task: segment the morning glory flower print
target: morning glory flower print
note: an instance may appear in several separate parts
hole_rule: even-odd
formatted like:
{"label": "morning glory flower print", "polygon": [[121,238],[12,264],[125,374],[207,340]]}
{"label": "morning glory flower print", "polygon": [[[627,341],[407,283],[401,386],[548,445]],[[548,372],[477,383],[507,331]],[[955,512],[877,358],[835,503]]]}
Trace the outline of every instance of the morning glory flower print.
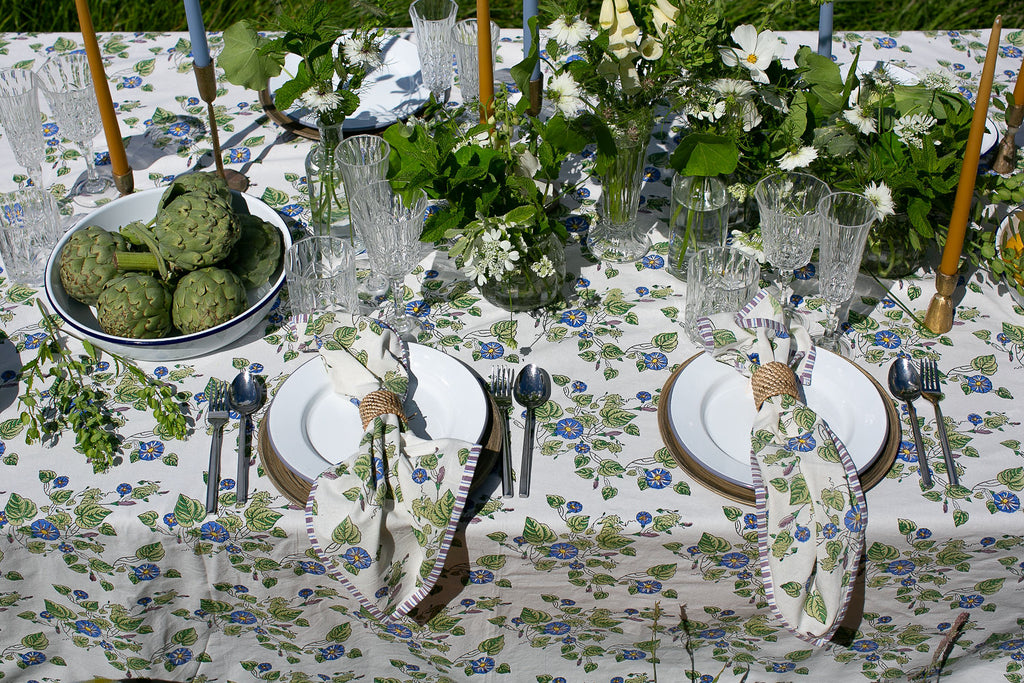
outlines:
{"label": "morning glory flower print", "polygon": [[360,547],[352,547],[342,555],[343,559],[349,564],[358,569],[364,569],[368,567],[372,564],[372,558],[366,550]]}
{"label": "morning glory flower print", "polygon": [[630,649],[631,650],[624,650],[622,654],[623,658],[627,660],[640,660],[645,659],[647,655],[643,651]]}
{"label": "morning glory flower print", "polygon": [[413,480],[418,484],[422,484],[428,479],[428,475],[427,471],[423,468],[416,468],[411,475]]}
{"label": "morning glory flower print", "polygon": [[479,569],[470,572],[469,577],[471,583],[478,584],[484,584],[492,582],[494,579],[494,575],[491,571]]}
{"label": "morning glory flower print", "polygon": [[566,439],[577,439],[581,437],[583,433],[583,426],[578,420],[571,418],[564,418],[558,422],[555,428],[555,434]]}
{"label": "morning glory flower print", "polygon": [[647,296],[650,292],[649,288],[641,286],[636,287],[635,291],[638,296],[643,297]]}
{"label": "morning glory flower print", "polygon": [[670,485],[672,481],[672,477],[671,473],[663,468],[657,468],[655,469],[646,471],[645,478],[647,484],[650,488],[661,489]]}
{"label": "morning glory flower print", "polygon": [[980,415],[972,413],[967,416],[968,421],[973,425],[977,426],[983,424],[983,419]]}
{"label": "morning glory flower print", "polygon": [[375,598],[379,600],[387,596],[391,592],[387,586],[384,586],[380,588],[375,592]]}
{"label": "morning glory flower print", "polygon": [[668,364],[667,356],[663,353],[659,352],[653,352],[645,355],[643,361],[645,369],[656,370],[662,370],[666,368]]}
{"label": "morning glory flower print", "polygon": [[886,570],[887,572],[897,576],[901,576],[911,573],[917,567],[914,563],[908,560],[897,560],[889,563]]}
{"label": "morning glory flower print", "polygon": [[22,663],[28,666],[40,664],[46,661],[46,655],[37,651],[31,651],[19,655]]}
{"label": "morning glory flower print", "polygon": [[585,288],[589,287],[591,283],[589,279],[582,277],[578,277],[575,283],[575,288]]}
{"label": "morning glory flower print", "polygon": [[62,475],[53,480],[53,486],[56,488],[63,488],[67,486],[69,482],[69,477]]}
{"label": "morning glory flower print", "polygon": [[816,269],[814,265],[810,263],[795,270],[794,273],[795,278],[799,280],[808,280],[814,277]]}
{"label": "morning glory flower print", "polygon": [[638,400],[645,403],[651,400],[653,396],[649,392],[645,391],[641,391],[636,394],[637,401]]}
{"label": "morning glory flower print", "polygon": [[36,349],[40,347],[42,343],[47,337],[47,335],[42,333],[37,333],[33,334],[29,334],[25,336],[25,349]]}
{"label": "morning glory flower print", "polygon": [[959,607],[966,609],[972,609],[981,606],[985,600],[983,596],[976,594],[961,596],[959,603]]}
{"label": "morning glory flower print", "polygon": [[504,355],[504,348],[502,344],[493,341],[481,344],[480,351],[482,357],[488,359],[492,360],[500,358]]}
{"label": "morning glory flower print", "polygon": [[879,331],[874,336],[874,344],[889,349],[893,349],[898,348],[901,344],[901,340],[899,336],[890,331]]}
{"label": "morning glory flower print", "polygon": [[914,443],[909,441],[901,441],[901,442],[897,451],[897,458],[909,463],[916,463],[918,459]]}
{"label": "morning glory flower print", "polygon": [[411,316],[419,318],[427,317],[429,314],[431,309],[429,303],[423,300],[415,300],[406,304],[406,313]]}
{"label": "morning glory flower print", "polygon": [[58,131],[58,127],[55,123],[47,122],[42,125],[42,130],[44,137],[51,137],[56,135]]}
{"label": "morning glory flower print", "polygon": [[993,494],[993,502],[997,510],[1004,512],[1011,513],[1020,509],[1020,501],[1018,496],[1008,491],[1002,491]]}
{"label": "morning glory flower print", "polygon": [[297,204],[288,204],[280,208],[280,212],[289,217],[293,217],[301,215],[304,209],[303,205]]}
{"label": "morning glory flower print", "polygon": [[323,659],[329,661],[338,659],[344,655],[345,649],[343,645],[339,644],[334,644],[320,649],[319,653]]}
{"label": "morning glory flower print", "polygon": [[229,619],[232,623],[236,623],[246,625],[250,625],[256,623],[256,616],[251,612],[243,610],[237,610],[229,614]]}
{"label": "morning glory flower print", "polygon": [[641,259],[641,264],[648,269],[660,269],[664,267],[665,263],[662,256],[655,254],[648,254]]}
{"label": "morning glory flower print", "polygon": [[35,521],[30,526],[31,532],[33,537],[49,541],[53,541],[60,537],[60,532],[58,528],[48,520],[43,519]]}
{"label": "morning glory flower print", "polygon": [[159,441],[150,441],[148,442],[140,442],[138,448],[138,455],[140,460],[151,461],[158,459],[163,455],[164,449],[164,444]]}
{"label": "morning glory flower print", "polygon": [[990,546],[996,542],[996,539],[992,537],[985,537],[980,540],[980,544],[984,547]]}
{"label": "morning glory flower print", "polygon": [[231,163],[244,163],[249,161],[251,157],[251,151],[247,148],[233,148],[228,151],[228,161]]}
{"label": "morning glory flower print", "polygon": [[653,518],[650,513],[645,511],[641,511],[636,514],[635,519],[640,523],[641,527],[645,527],[650,524]]}
{"label": "morning glory flower print", "polygon": [[585,187],[577,188],[574,194],[575,199],[579,201],[585,200],[589,198],[591,194],[589,189]]}
{"label": "morning glory flower print", "polygon": [[992,383],[990,379],[982,375],[975,375],[967,378],[966,383],[967,387],[974,393],[989,393],[992,389]]}
{"label": "morning glory flower print", "polygon": [[849,510],[848,510],[844,518],[844,524],[849,531],[857,532],[863,529],[865,522],[865,516],[862,510],[858,506],[854,506]]}
{"label": "morning glory flower print", "polygon": [[638,581],[636,585],[637,587],[637,591],[642,594],[655,594],[660,592],[662,588],[662,583],[652,579],[645,579],[647,580]]}
{"label": "morning glory flower print", "polygon": [[544,632],[551,635],[564,635],[570,632],[571,628],[570,625],[564,622],[551,622],[544,627]]}
{"label": "morning glory flower print", "polygon": [[1006,651],[1010,651],[1019,649],[1024,647],[1024,639],[1012,639],[998,646],[998,650],[999,649]]}
{"label": "morning glory flower print", "polygon": [[128,77],[124,77],[122,80],[122,87],[128,89],[133,89],[139,87],[142,83],[142,79],[138,76],[132,76]]}
{"label": "morning glory flower print", "polygon": [[654,182],[661,179],[661,171],[655,167],[647,166],[644,170],[644,180],[648,182]]}
{"label": "morning glory flower print", "polygon": [[581,393],[587,390],[587,386],[584,382],[580,381],[575,381],[570,385],[571,393]]}
{"label": "morning glory flower print", "polygon": [[203,524],[200,529],[202,539],[215,542],[222,543],[230,539],[230,535],[226,528],[219,523],[211,521]]}
{"label": "morning glory flower print", "polygon": [[745,513],[743,519],[743,524],[745,529],[755,529],[757,526],[757,517],[755,513]]}
{"label": "morning glory flower print", "polygon": [[822,532],[823,536],[827,539],[833,539],[838,533],[838,528],[835,524],[830,522],[823,527]]}
{"label": "morning glory flower print", "polygon": [[188,135],[191,131],[191,126],[186,122],[181,121],[171,125],[168,129],[168,133],[175,137],[183,137]]}
{"label": "morning glory flower print", "polygon": [[799,542],[806,542],[810,537],[810,531],[808,527],[804,526],[797,525],[797,529],[795,535],[796,540]]}
{"label": "morning glory flower print", "polygon": [[738,552],[729,552],[722,556],[720,563],[720,565],[733,569],[739,569],[745,567],[749,562],[749,558],[746,554]]}
{"label": "morning glory flower print", "polygon": [[776,662],[772,664],[772,671],[776,673],[786,673],[792,671],[796,668],[796,664],[792,662]]}
{"label": "morning glory flower print", "polygon": [[882,37],[876,38],[877,47],[882,48],[891,49],[897,46],[896,40],[891,37],[886,36]]}
{"label": "morning glory flower print", "polygon": [[99,637],[102,633],[99,627],[94,622],[87,620],[79,620],[75,622],[75,630],[79,633],[92,637]]}
{"label": "morning glory flower print", "polygon": [[557,559],[566,560],[571,559],[577,555],[578,551],[577,547],[569,543],[562,542],[551,545],[549,552],[549,556]]}
{"label": "morning glory flower print", "polygon": [[583,326],[587,320],[587,313],[579,309],[572,309],[562,313],[560,321],[570,327],[577,328]]}
{"label": "morning glory flower print", "polygon": [[585,454],[590,452],[591,448],[588,444],[580,442],[576,445],[574,449],[577,453],[581,454]]}
{"label": "morning glory flower print", "polygon": [[130,484],[126,483],[122,483],[117,486],[116,491],[120,496],[124,496],[130,494],[133,488]]}
{"label": "morning glory flower print", "polygon": [[409,638],[413,635],[411,629],[403,625],[395,624],[390,624],[386,627],[385,631],[390,634],[402,638]]}
{"label": "morning glory flower print", "polygon": [[146,563],[133,568],[133,573],[136,578],[141,581],[148,581],[159,577],[160,573],[159,567],[150,563]]}
{"label": "morning glory flower print", "polygon": [[472,673],[487,673],[493,670],[495,666],[495,662],[493,658],[489,657],[482,657],[472,662],[470,666]]}
{"label": "morning glory flower print", "polygon": [[72,594],[75,599],[80,601],[85,600],[89,598],[89,594],[82,590],[75,590]]}
{"label": "morning glory flower print", "polygon": [[814,438],[812,433],[809,432],[797,437],[790,438],[787,442],[786,449],[790,451],[805,452],[812,451],[816,446],[816,441]]}
{"label": "morning glory flower print", "polygon": [[168,513],[164,515],[163,520],[166,525],[170,528],[177,526],[177,522],[174,513]]}
{"label": "morning glory flower print", "polygon": [[583,510],[583,504],[578,501],[569,501],[566,505],[567,511],[571,513],[577,513]]}

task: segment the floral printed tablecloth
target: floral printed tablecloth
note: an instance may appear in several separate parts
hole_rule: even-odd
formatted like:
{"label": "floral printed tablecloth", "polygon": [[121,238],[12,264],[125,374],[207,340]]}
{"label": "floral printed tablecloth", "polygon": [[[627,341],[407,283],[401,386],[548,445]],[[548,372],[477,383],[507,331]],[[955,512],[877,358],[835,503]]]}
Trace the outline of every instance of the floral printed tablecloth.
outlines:
{"label": "floral printed tablecloth", "polygon": [[[664,271],[667,159],[675,132],[665,125],[651,146],[643,212],[657,231],[654,250],[639,263],[613,267],[587,262],[575,245],[568,248],[573,293],[565,309],[511,316],[487,304],[441,254],[431,254],[406,279],[408,307],[425,324],[422,341],[457,356],[485,378],[494,364],[541,363],[556,379],[551,401],[542,407],[531,498],[503,499],[495,473],[481,490],[449,557],[440,590],[419,618],[387,624],[372,619],[325,570],[310,547],[302,510],[290,505],[260,470],[248,505],[205,516],[203,475],[210,445],[202,391],[210,377],[228,379],[244,365],[264,375],[272,391],[305,360],[285,323],[286,302],[243,341],[206,358],[141,367],[188,392],[197,428],[184,442],[163,438],[135,405],[134,380],[107,367],[99,375],[116,398],[131,456],[104,475],[94,475],[66,436],[52,447],[27,446],[18,420],[16,369],[42,340],[35,291],[0,278],[0,318],[10,341],[3,345],[0,433],[0,671],[5,681],[64,681],[125,675],[205,681],[415,680],[622,681],[738,680],[843,680],[918,677],[936,660],[948,675],[1021,680],[1024,559],[1022,403],[1024,392],[1024,311],[984,274],[966,275],[952,332],[937,337],[917,327],[897,301],[922,315],[934,287],[930,271],[884,288],[863,281],[853,308],[863,314],[848,332],[856,362],[884,384],[887,365],[899,352],[936,359],[948,376],[944,410],[961,473],[961,487],[948,489],[930,409],[922,405],[923,433],[938,486],[922,492],[913,447],[904,441],[889,476],[869,492],[863,600],[839,644],[816,650],[778,627],[767,608],[758,571],[754,511],[710,492],[678,467],[659,437],[656,404],[672,369],[696,352],[680,325],[686,287]],[[176,34],[104,34],[100,39],[138,190],[158,186],[198,164],[211,165],[204,104],[197,98],[186,36]],[[250,190],[303,229],[307,219],[302,161],[311,143],[286,134],[261,113],[254,94],[221,81],[216,106],[225,160],[252,180]],[[951,33],[837,34],[833,52],[843,61],[859,45],[863,57],[952,73],[969,95],[976,86],[988,31]],[[0,35],[2,63],[36,67],[52,54],[82,47],[76,35]],[[45,183],[70,185],[85,165],[48,119]],[[995,97],[1010,89],[1021,61],[1022,31],[1006,30],[1000,47]],[[571,229],[585,229],[598,189],[582,189]],[[6,141],[0,190],[23,181]],[[812,267],[803,270],[803,308],[819,308]],[[506,31],[499,67],[514,63],[522,42]],[[786,33],[790,54],[815,35]],[[520,452],[523,416],[514,417],[513,453]],[[239,421],[233,419],[226,441],[229,453]],[[235,482],[225,478],[220,486],[229,499]]]}

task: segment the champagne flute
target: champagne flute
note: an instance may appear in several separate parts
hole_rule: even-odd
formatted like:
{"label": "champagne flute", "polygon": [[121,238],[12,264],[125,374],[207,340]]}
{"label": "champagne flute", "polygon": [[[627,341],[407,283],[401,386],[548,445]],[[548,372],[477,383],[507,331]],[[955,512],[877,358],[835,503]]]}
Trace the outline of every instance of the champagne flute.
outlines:
{"label": "champagne flute", "polygon": [[827,320],[824,334],[814,339],[817,346],[842,354],[841,335],[839,331],[838,309],[852,297],[869,229],[877,217],[876,206],[862,194],[846,192],[838,192],[827,195],[819,202],[816,213],[820,232],[819,269],[818,273],[820,292],[827,305]]}
{"label": "champagne flute", "polygon": [[427,194],[421,190],[415,191],[407,198],[395,192],[387,180],[369,183],[361,193],[350,198],[350,207],[363,231],[363,237],[372,269],[388,279],[392,294],[393,308],[383,320],[402,337],[408,339],[414,337],[419,325],[415,318],[406,314],[403,279],[422,256],[419,240],[422,231],[427,205]]}
{"label": "champagne flute", "polygon": [[76,200],[89,206],[114,197],[109,191],[113,188],[112,179],[101,175],[96,168],[93,150],[93,140],[103,130],[86,54],[68,54],[49,59],[37,73],[43,92],[56,120],[61,135],[78,146],[84,156],[87,167],[87,176],[76,188]]}
{"label": "champagne flute", "polygon": [[45,154],[45,144],[42,131],[41,115],[39,107],[37,82],[33,73],[27,69],[10,68],[0,70],[0,122],[18,163],[26,169],[32,185],[42,188],[42,164]]}
{"label": "champagne flute", "polygon": [[454,0],[415,0],[409,7],[421,63],[421,71],[423,82],[433,95],[438,103],[445,104],[453,79],[453,59],[455,52],[452,39],[452,31],[455,24],[458,6]]}

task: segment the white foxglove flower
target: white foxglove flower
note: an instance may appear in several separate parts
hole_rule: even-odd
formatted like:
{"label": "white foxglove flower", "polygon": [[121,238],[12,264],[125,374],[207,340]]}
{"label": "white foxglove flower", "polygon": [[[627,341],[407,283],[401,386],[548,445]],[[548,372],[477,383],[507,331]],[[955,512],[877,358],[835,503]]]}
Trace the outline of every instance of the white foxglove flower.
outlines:
{"label": "white foxglove flower", "polygon": [[720,47],[720,54],[724,63],[728,66],[742,66],[749,70],[751,78],[756,82],[767,84],[769,80],[765,72],[775,58],[781,54],[781,43],[773,31],[766,31],[758,33],[755,27],[747,23],[734,29],[731,36],[739,48]]}
{"label": "white foxglove flower", "polygon": [[864,189],[864,195],[875,207],[879,220],[884,220],[886,217],[895,213],[895,207],[890,188],[884,182],[877,184],[873,181]]}
{"label": "white foxglove flower", "polygon": [[812,146],[804,146],[794,152],[789,152],[780,159],[779,164],[781,170],[790,171],[805,167],[807,166],[818,157],[818,151]]}
{"label": "white foxglove flower", "polygon": [[319,114],[331,111],[341,105],[341,98],[337,93],[332,90],[322,90],[315,86],[302,93],[300,99],[305,106],[311,110]]}
{"label": "white foxglove flower", "polygon": [[876,132],[876,126],[873,117],[865,113],[863,109],[858,105],[854,105],[851,109],[844,111],[843,118],[850,123],[861,133],[866,135]]}
{"label": "white foxglove flower", "polygon": [[629,9],[628,0],[615,0],[616,22],[615,32],[624,40],[635,45],[641,38],[640,30],[635,21]]}
{"label": "white foxglove flower", "polygon": [[536,173],[540,168],[541,165],[539,160],[533,153],[528,150],[524,150],[518,156],[518,161],[516,174],[522,177],[533,178]]}
{"label": "white foxglove flower", "polygon": [[661,42],[657,39],[651,36],[647,36],[640,42],[639,50],[642,58],[648,61],[655,61],[661,58],[663,54],[663,48]]}

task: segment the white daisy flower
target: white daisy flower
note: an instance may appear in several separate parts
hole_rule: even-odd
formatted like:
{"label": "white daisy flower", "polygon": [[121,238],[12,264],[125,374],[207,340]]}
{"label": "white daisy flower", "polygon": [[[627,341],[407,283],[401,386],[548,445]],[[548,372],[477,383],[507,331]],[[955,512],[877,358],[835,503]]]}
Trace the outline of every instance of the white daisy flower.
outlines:
{"label": "white daisy flower", "polygon": [[331,111],[341,105],[341,98],[337,93],[332,90],[322,90],[315,86],[302,93],[300,99],[305,106],[317,113],[322,113]]}
{"label": "white daisy flower", "polygon": [[719,51],[723,61],[728,66],[742,66],[748,69],[752,80],[765,84],[770,83],[765,72],[773,60],[781,54],[781,43],[773,31],[766,31],[758,33],[755,27],[747,23],[734,29],[731,36],[739,48],[720,47]]}
{"label": "white daisy flower", "polygon": [[559,16],[550,24],[549,29],[551,33],[551,37],[561,46],[567,48],[576,48],[589,34],[590,30],[590,26],[578,16],[569,21],[563,16]]}
{"label": "white daisy flower", "polygon": [[867,115],[859,105],[855,105],[850,109],[844,111],[843,115],[844,119],[850,123],[861,133],[866,135],[876,132],[876,126],[873,117]]}
{"label": "white daisy flower", "polygon": [[864,189],[864,195],[875,207],[879,220],[884,220],[886,217],[895,213],[895,207],[890,188],[884,182],[877,184],[873,181]]}
{"label": "white daisy flower", "polygon": [[549,80],[547,87],[547,98],[560,111],[567,116],[574,116],[582,106],[581,93],[579,86],[570,73],[565,72],[555,76]]}
{"label": "white daisy flower", "polygon": [[794,152],[788,152],[779,160],[779,165],[782,170],[789,171],[795,170],[807,166],[818,157],[818,151],[812,146],[804,146]]}

